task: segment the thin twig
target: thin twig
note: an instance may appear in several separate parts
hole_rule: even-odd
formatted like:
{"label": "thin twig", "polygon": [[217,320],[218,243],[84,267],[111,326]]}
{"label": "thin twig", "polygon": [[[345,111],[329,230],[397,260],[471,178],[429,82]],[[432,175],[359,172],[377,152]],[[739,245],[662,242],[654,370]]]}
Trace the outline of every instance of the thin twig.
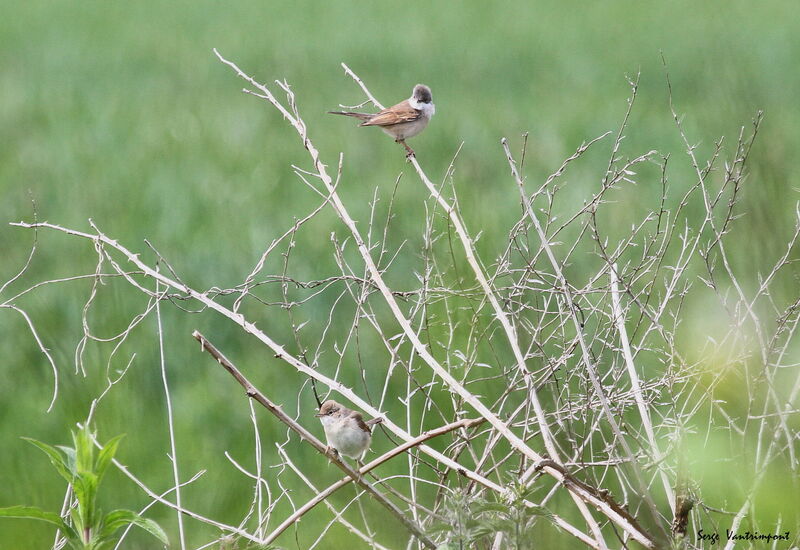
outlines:
{"label": "thin twig", "polygon": [[192,336],[201,343],[203,349],[212,355],[234,378],[245,390],[248,397],[258,402],[304,440],[326,457],[336,466],[346,473],[353,481],[361,487],[393,515],[428,548],[435,548],[436,546],[418,525],[406,517],[400,509],[390,501],[362,476],[329,451],[328,447],[302,426],[282,411],[281,407],[275,404],[253,386],[235,366],[212,344],[198,331],[194,331]]}

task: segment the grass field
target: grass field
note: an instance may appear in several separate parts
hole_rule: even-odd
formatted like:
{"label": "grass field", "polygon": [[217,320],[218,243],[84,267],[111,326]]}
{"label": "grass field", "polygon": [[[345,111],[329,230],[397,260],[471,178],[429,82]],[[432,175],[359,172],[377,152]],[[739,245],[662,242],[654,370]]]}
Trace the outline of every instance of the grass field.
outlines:
{"label": "grass field", "polygon": [[[365,225],[376,186],[385,202],[399,174],[391,245],[410,240],[391,277],[398,288],[413,286],[425,192],[396,144],[381,133],[324,112],[365,99],[339,64],[345,61],[385,105],[404,99],[417,81],[430,85],[438,111],[427,131],[411,142],[428,174],[439,182],[462,142],[454,177],[461,208],[485,265],[493,263],[519,213],[519,199],[499,142],[506,136],[518,152],[523,132],[530,133],[525,172],[529,182],[542,182],[583,142],[620,126],[630,92],[626,77],[641,74],[639,92],[624,143],[625,154],[632,157],[653,149],[671,158],[672,201],[691,183],[692,172],[670,112],[663,56],[667,64],[675,107],[703,157],[723,134],[729,146],[761,109],[766,114],[750,162],[750,184],[743,190],[730,259],[750,287],[758,286],[758,273],[782,254],[794,224],[800,177],[796,154],[800,147],[800,19],[792,2],[566,3],[562,2],[436,3],[285,2],[5,2],[0,27],[0,282],[10,279],[25,262],[34,234],[5,223],[33,219],[33,201],[38,219],[85,231],[90,218],[108,235],[152,259],[145,238],[196,288],[232,287],[244,279],[270,241],[319,203],[293,173],[291,165],[310,168],[297,134],[265,103],[240,92],[243,83],[213,56],[212,47],[263,82],[285,79],[291,86],[312,138],[331,168],[344,152],[344,176],[339,191],[354,217]],[[0,506],[25,503],[59,510],[64,492],[44,456],[18,438],[25,435],[54,444],[67,444],[69,428],[86,417],[91,401],[105,386],[104,370],[123,368],[134,351],[138,355],[126,379],[98,409],[97,426],[102,439],[126,432],[119,457],[152,486],[166,491],[171,482],[155,322],[148,318],[113,359],[110,346],[90,341],[85,351],[86,374],[76,373],[75,348],[83,334],[80,321],[91,280],[43,287],[17,301],[30,315],[60,371],[59,398],[48,414],[54,377],[20,315],[0,309],[3,360],[0,369]],[[209,311],[191,317],[167,302],[162,311],[183,472],[210,471],[183,496],[196,510],[236,524],[250,501],[250,484],[223,456],[225,450],[247,463],[252,440],[247,404],[226,374],[198,350],[190,335],[195,327],[208,334],[290,410],[314,407],[308,387],[295,399],[303,378],[277,368],[266,351]],[[90,246],[55,233],[39,232],[38,252],[25,279],[0,296],[0,301],[37,281],[94,272],[95,254]],[[343,234],[333,213],[325,212],[297,236],[295,271],[313,280],[337,271],[329,234]],[[121,332],[147,301],[113,281],[100,294],[90,316],[99,337]],[[607,138],[569,171],[561,195],[565,205],[581,203],[599,184],[612,142]],[[631,224],[630,212],[655,208],[661,189],[641,184],[618,195],[606,223],[621,230]],[[52,543],[52,529],[22,521],[1,520],[0,549],[45,548]],[[107,506],[137,508],[148,501],[116,471],[108,479]],[[246,310],[262,328],[288,343],[292,339],[287,319],[268,316],[252,303]],[[776,500],[763,504],[771,513],[789,515],[793,497],[782,492],[780,476],[769,481]],[[156,506],[149,514],[175,536],[177,524],[171,511]],[[356,548],[345,530],[336,527],[325,548]],[[187,536],[193,549],[215,536],[216,530],[200,525]],[[286,438],[284,429],[265,417],[260,432],[265,441]],[[332,297],[298,313],[297,324],[323,314]],[[278,541],[287,548],[304,548],[303,530]],[[152,540],[138,533],[128,539],[126,548],[152,548]],[[329,517],[321,510],[305,518],[302,526],[322,525]],[[797,286],[797,267],[784,282],[788,293]],[[295,441],[289,448],[316,464]],[[345,384],[360,384],[358,376],[343,373]],[[578,274],[585,259],[578,257],[570,268]],[[335,479],[334,468],[324,468],[321,478]],[[391,532],[378,533],[393,549]],[[701,315],[705,304],[686,306]]]}

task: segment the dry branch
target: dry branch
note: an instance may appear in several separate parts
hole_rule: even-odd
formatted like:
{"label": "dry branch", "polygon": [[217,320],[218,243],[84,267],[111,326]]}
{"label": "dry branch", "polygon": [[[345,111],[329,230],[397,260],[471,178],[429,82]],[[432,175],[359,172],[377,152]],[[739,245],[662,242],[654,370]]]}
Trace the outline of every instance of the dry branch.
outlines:
{"label": "dry branch", "polygon": [[[245,390],[247,396],[262,405],[277,418],[328,459],[332,463],[348,475],[350,479],[361,487],[394,516],[428,548],[436,548],[436,546],[418,525],[405,516],[403,512],[380,492],[357,471],[353,469],[337,456],[329,451],[328,447],[302,426],[284,412],[280,406],[275,404],[253,386],[246,378],[225,356],[198,331],[194,331],[192,336],[201,343],[203,349],[211,354],[234,378]],[[272,540],[263,542],[268,544]]]}
{"label": "dry branch", "polygon": [[[322,181],[330,195],[331,206],[350,231],[373,281],[377,286],[398,323],[420,357],[442,380],[505,437],[512,446],[532,461],[536,468],[548,460],[534,451],[495,414],[471,392],[455,379],[431,354],[400,309],[391,291],[385,283],[355,223],[336,192],[333,181],[307,133],[307,128],[296,110],[292,112],[280,103],[267,88],[242,71],[236,64],[226,59],[214,50],[218,58],[262,93],[248,92],[270,102],[295,128],[311,158],[317,177]],[[652,536],[638,529],[613,507],[578,485],[571,484],[567,487],[593,531],[601,547],[605,546],[599,527],[580,501],[585,502],[595,507],[646,548],[652,548],[654,544]],[[513,331],[480,269],[470,240],[453,207],[440,199],[441,204],[456,227],[465,249],[465,253],[489,300],[495,303],[495,311],[506,332],[524,377],[528,374]],[[441,199],[434,186],[422,171],[415,157],[409,158],[430,191]],[[563,482],[564,478],[560,470],[546,465],[541,469],[556,479]],[[544,434],[548,430],[539,405],[540,428]],[[289,97],[290,107],[294,104],[293,96],[287,86],[281,86]],[[528,396],[536,408],[538,400],[532,390]]]}

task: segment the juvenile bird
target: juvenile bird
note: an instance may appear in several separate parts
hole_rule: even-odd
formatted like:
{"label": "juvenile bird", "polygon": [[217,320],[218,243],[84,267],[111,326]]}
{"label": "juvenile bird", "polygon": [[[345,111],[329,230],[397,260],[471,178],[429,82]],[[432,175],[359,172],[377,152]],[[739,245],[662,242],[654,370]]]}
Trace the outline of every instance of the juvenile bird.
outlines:
{"label": "juvenile bird", "polygon": [[382,418],[377,418],[365,422],[360,413],[347,408],[333,400],[328,400],[322,404],[316,417],[320,418],[326,435],[328,446],[336,450],[340,454],[360,461],[369,446],[371,441],[371,426],[378,423],[382,422]]}

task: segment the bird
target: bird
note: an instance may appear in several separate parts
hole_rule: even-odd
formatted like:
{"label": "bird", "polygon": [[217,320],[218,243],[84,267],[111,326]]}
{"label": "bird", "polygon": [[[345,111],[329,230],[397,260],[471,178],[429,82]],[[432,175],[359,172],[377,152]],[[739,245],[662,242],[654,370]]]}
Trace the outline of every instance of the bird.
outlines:
{"label": "bird", "polygon": [[382,422],[383,418],[376,418],[365,422],[361,413],[347,408],[333,400],[327,400],[322,404],[316,417],[320,419],[324,429],[329,449],[334,449],[340,454],[360,461],[370,445],[372,436],[371,429],[372,425]]}
{"label": "bird", "polygon": [[407,152],[407,157],[415,156],[414,150],[407,145],[405,140],[418,135],[428,124],[431,118],[435,113],[435,106],[432,102],[432,96],[430,88],[423,84],[417,84],[412,91],[412,95],[407,99],[391,107],[382,110],[377,113],[365,113],[346,111],[329,111],[328,113],[358,118],[363,121],[359,126],[376,126],[395,139],[396,142],[402,144]]}

